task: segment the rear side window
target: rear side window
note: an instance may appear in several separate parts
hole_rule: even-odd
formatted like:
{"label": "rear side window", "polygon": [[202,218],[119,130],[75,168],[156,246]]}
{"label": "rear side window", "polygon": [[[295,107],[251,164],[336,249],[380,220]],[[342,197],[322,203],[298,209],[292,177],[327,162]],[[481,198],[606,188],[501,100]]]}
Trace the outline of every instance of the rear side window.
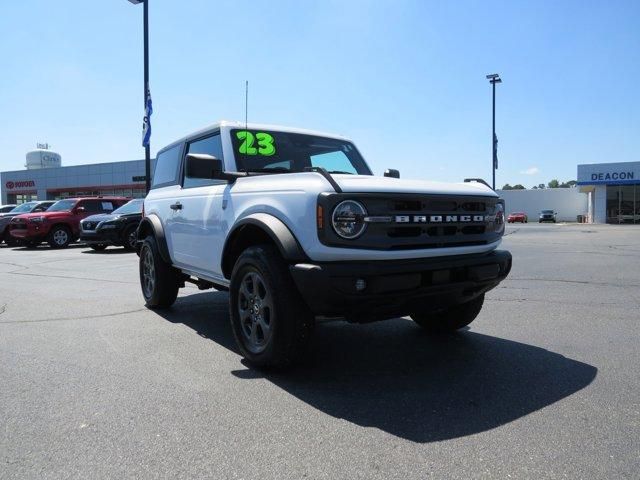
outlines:
{"label": "rear side window", "polygon": [[111,201],[100,201],[99,204],[101,211],[111,213],[117,206]]}
{"label": "rear side window", "polygon": [[80,203],[79,206],[84,207],[86,212],[91,213],[110,213],[115,209],[114,204],[111,200],[101,200],[86,200]]}
{"label": "rear side window", "polygon": [[[211,155],[223,161],[222,143],[221,142],[220,133],[189,143],[187,149],[187,153],[206,154]],[[217,183],[220,183],[220,180],[202,179],[189,177],[186,171],[183,186],[185,188],[209,185]]]}
{"label": "rear side window", "polygon": [[181,145],[179,144],[158,154],[156,159],[155,170],[153,177],[152,188],[157,188],[163,186],[171,185],[177,183],[179,164],[180,166],[180,157]]}

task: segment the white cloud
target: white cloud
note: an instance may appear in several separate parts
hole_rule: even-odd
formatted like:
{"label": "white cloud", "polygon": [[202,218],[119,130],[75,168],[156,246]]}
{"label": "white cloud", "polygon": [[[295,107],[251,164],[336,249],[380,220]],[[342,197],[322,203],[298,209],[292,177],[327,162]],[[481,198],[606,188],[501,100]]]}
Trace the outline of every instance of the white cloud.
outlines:
{"label": "white cloud", "polygon": [[530,175],[535,175],[539,173],[539,171],[538,167],[533,166],[523,171],[520,171],[521,174]]}

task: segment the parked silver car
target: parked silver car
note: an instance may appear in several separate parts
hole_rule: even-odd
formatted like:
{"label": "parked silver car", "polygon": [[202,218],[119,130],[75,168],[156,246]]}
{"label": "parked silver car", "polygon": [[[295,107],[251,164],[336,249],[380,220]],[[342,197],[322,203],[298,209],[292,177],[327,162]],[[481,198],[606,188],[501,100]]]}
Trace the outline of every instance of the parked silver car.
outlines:
{"label": "parked silver car", "polygon": [[546,222],[551,222],[556,223],[556,217],[557,213],[552,210],[542,210],[539,215],[539,223]]}

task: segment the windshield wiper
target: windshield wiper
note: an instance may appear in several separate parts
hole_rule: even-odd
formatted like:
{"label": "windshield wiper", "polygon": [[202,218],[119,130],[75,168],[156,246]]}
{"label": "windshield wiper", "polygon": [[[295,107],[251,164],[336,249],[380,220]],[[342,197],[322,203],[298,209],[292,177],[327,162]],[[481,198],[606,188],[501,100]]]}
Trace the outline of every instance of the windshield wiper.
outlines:
{"label": "windshield wiper", "polygon": [[354,175],[354,173],[353,172],[349,172],[336,170],[331,170],[333,171],[328,171],[328,173],[333,174],[341,174]]}
{"label": "windshield wiper", "polygon": [[289,169],[284,167],[269,167],[265,168],[244,170],[248,172],[267,173],[289,173],[293,172]]}

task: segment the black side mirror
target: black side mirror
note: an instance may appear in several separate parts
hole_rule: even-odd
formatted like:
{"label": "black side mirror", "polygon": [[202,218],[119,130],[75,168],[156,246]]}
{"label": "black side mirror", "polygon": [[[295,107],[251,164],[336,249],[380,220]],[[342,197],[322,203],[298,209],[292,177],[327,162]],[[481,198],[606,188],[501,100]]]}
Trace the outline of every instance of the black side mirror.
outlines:
{"label": "black side mirror", "polygon": [[186,167],[185,172],[187,177],[191,178],[208,179],[221,179],[223,172],[223,164],[221,160],[211,155],[203,154],[188,154],[186,158]]}
{"label": "black side mirror", "polygon": [[384,173],[384,177],[396,178],[399,179],[400,177],[400,172],[396,169],[387,169]]}
{"label": "black side mirror", "polygon": [[239,178],[248,176],[247,172],[224,172],[224,166],[223,161],[211,155],[205,154],[187,154],[186,159],[185,171],[186,175],[191,178],[210,179],[215,179],[224,180],[233,184]]}

